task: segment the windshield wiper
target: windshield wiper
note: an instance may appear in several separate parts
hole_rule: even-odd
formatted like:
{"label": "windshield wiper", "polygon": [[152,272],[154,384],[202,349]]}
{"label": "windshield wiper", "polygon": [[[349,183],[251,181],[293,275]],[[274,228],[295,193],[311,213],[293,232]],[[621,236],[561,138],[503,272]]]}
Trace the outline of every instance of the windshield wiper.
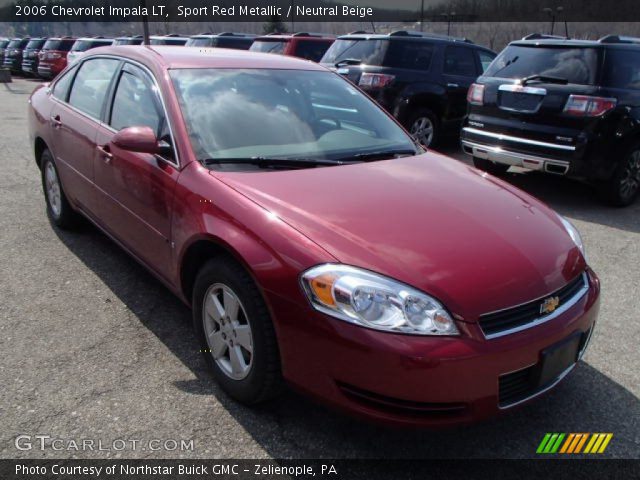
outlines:
{"label": "windshield wiper", "polygon": [[388,150],[384,150],[371,152],[360,153],[340,158],[339,161],[367,161],[387,159],[395,158],[399,156],[413,156],[419,153],[415,150],[411,149],[392,149]]}
{"label": "windshield wiper", "polygon": [[542,75],[536,74],[538,75],[531,75],[522,79],[520,84],[525,85],[530,82],[537,81],[547,83],[568,84],[568,79],[560,77]]}
{"label": "windshield wiper", "polygon": [[343,163],[343,161],[322,159],[290,158],[253,157],[242,158],[231,157],[227,158],[210,158],[200,160],[205,166],[231,164],[246,164],[255,165],[261,168],[283,167],[300,168],[320,166],[339,165]]}
{"label": "windshield wiper", "polygon": [[346,58],[335,63],[335,67],[338,68],[342,66],[351,65],[358,65],[362,64],[362,60],[361,59],[351,58]]}

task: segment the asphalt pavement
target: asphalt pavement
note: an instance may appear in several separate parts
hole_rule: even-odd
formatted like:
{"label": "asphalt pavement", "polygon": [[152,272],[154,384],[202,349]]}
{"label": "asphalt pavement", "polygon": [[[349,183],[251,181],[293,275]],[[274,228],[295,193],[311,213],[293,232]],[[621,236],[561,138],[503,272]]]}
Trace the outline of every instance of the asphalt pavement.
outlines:
{"label": "asphalt pavement", "polygon": [[[190,311],[163,286],[100,232],[88,225],[73,234],[55,229],[47,220],[39,175],[28,140],[26,115],[28,95],[38,82],[19,78],[10,84],[0,84],[0,393],[0,457],[157,458],[286,458],[513,458],[532,457],[545,432],[613,432],[613,437],[603,457],[640,458],[640,202],[624,210],[603,206],[589,187],[559,177],[530,173],[510,174],[507,180],[544,201],[572,220],[583,234],[590,263],[602,280],[602,307],[597,328],[583,362],[561,385],[538,401],[482,424],[444,431],[396,430],[355,420],[329,410],[291,391],[273,403],[252,410],[233,402],[215,384],[199,354],[190,325]],[[442,151],[467,162],[454,143],[444,146]],[[81,440],[94,440],[94,450],[81,445]]]}

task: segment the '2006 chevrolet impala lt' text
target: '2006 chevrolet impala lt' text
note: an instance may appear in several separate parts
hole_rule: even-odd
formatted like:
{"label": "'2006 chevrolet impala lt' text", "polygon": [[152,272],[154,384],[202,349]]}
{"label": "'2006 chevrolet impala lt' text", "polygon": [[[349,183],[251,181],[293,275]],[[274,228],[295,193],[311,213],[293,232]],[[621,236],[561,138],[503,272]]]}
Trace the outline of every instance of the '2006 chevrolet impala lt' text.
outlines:
{"label": "'2006 chevrolet impala lt' text", "polygon": [[40,169],[49,218],[59,228],[72,228],[79,214],[89,219],[190,305],[199,346],[220,386],[234,399],[250,405],[275,397],[286,383],[326,403],[360,416],[391,424],[436,426],[481,420],[532,399],[555,386],[574,368],[587,346],[596,321],[600,290],[598,278],[587,264],[580,235],[568,221],[532,197],[501,180],[424,148],[353,84],[321,66],[294,58],[231,50],[136,46],[97,48],[84,56],[49,85],[35,90],[30,99],[30,133],[36,163]]}

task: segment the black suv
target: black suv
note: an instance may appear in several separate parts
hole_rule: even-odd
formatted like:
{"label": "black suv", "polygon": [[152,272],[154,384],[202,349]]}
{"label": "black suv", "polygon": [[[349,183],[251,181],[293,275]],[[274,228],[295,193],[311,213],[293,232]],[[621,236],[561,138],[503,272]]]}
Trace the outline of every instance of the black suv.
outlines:
{"label": "black suv", "polygon": [[462,148],[473,157],[475,166],[493,174],[505,173],[511,165],[579,179],[597,185],[606,200],[615,205],[626,206],[634,201],[640,190],[640,39],[610,35],[596,41],[572,40],[535,34],[509,44],[468,92],[469,113],[461,135]]}
{"label": "black suv", "polygon": [[39,54],[47,39],[48,38],[32,38],[25,47],[23,51],[21,67],[22,73],[26,75],[30,75],[34,76],[38,74]]}
{"label": "black suv", "polygon": [[248,34],[227,32],[217,34],[209,33],[204,33],[197,35],[191,36],[185,46],[202,47],[214,47],[234,49],[247,50],[250,48],[256,36]]}
{"label": "black suv", "polygon": [[9,69],[12,74],[22,74],[22,62],[24,49],[32,38],[12,38],[6,47],[3,62],[3,67]]}
{"label": "black suv", "polygon": [[458,133],[466,112],[466,96],[468,88],[497,55],[493,51],[476,45],[465,39],[408,31],[397,31],[387,34],[376,34],[357,32],[338,37],[322,58],[321,63],[350,79],[399,120],[416,139],[425,145],[433,144],[447,133]]}

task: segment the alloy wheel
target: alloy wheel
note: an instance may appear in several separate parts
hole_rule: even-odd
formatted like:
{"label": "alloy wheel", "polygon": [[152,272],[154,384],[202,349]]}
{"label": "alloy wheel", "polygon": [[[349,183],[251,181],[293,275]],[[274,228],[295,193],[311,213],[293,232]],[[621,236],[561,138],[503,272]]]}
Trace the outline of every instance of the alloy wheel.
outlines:
{"label": "alloy wheel", "polygon": [[49,161],[46,165],[45,170],[45,186],[48,203],[54,216],[59,217],[61,213],[62,206],[61,195],[61,190],[57,173],[53,164]]}
{"label": "alloy wheel", "polygon": [[622,177],[620,181],[620,194],[622,198],[629,199],[635,195],[640,187],[640,150],[636,150],[631,153]]}
{"label": "alloy wheel", "polygon": [[434,129],[433,123],[429,117],[424,116],[416,119],[411,126],[410,133],[417,141],[426,146],[430,145],[433,139]]}
{"label": "alloy wheel", "polygon": [[253,338],[251,329],[245,309],[237,295],[226,285],[217,283],[210,286],[204,297],[202,314],[204,331],[210,354],[222,372],[234,380],[242,380],[250,373],[253,363]]}

